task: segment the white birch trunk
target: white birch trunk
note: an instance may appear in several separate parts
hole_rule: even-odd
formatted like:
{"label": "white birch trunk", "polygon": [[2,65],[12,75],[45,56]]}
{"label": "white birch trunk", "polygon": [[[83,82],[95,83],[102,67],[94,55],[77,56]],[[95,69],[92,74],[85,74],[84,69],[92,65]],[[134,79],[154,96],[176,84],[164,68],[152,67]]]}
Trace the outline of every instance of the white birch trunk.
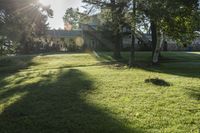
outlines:
{"label": "white birch trunk", "polygon": [[164,37],[163,32],[159,31],[158,30],[157,37],[157,42],[153,57],[153,63],[156,64],[157,64],[159,60],[159,56],[161,48],[162,45],[164,41]]}

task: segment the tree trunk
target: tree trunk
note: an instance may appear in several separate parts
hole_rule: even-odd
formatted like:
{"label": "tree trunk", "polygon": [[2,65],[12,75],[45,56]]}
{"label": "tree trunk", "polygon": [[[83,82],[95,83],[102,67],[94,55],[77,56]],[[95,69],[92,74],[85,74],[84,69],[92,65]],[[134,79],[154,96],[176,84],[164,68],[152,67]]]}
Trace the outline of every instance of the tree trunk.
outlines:
{"label": "tree trunk", "polygon": [[120,51],[121,47],[120,48],[121,38],[119,34],[117,35],[115,35],[114,38],[114,58],[116,59],[120,59],[121,57],[121,52],[120,54],[121,49]]}
{"label": "tree trunk", "polygon": [[130,51],[130,55],[129,66],[132,67],[134,66],[135,60],[135,36],[136,22],[136,17],[135,19],[136,15],[136,4],[135,0],[133,2],[133,27],[131,35],[132,33],[132,41]]}
{"label": "tree trunk", "polygon": [[159,31],[157,31],[157,41],[156,46],[154,51],[152,63],[154,64],[158,64],[159,63],[159,59],[161,47],[163,43],[164,39],[163,33]]}
{"label": "tree trunk", "polygon": [[135,36],[133,32],[132,34],[132,41],[130,51],[130,55],[129,66],[132,67],[134,66],[135,60]]}
{"label": "tree trunk", "polygon": [[4,43],[3,45],[4,41],[3,39],[0,39],[0,56],[3,55],[3,47]]}
{"label": "tree trunk", "polygon": [[121,55],[120,50],[121,46],[119,45],[121,45],[121,41],[120,38],[121,40],[120,32],[119,28],[118,17],[115,5],[116,3],[116,1],[114,0],[110,0],[110,1],[112,5],[111,10],[112,14],[113,26],[114,27],[113,30],[113,36],[114,42],[113,40],[114,44],[114,58],[117,59],[121,58]]}
{"label": "tree trunk", "polygon": [[154,64],[158,64],[159,62],[159,57],[161,56],[160,53],[160,49],[163,42],[163,33],[161,37],[161,32],[159,30],[155,21],[151,20],[151,24],[152,40],[152,63]]}
{"label": "tree trunk", "polygon": [[23,46],[21,50],[22,50],[21,53],[25,54],[29,54],[29,47],[27,41],[27,37],[26,33],[22,33],[22,36],[20,42],[22,46]]}
{"label": "tree trunk", "polygon": [[152,59],[153,57],[156,46],[157,42],[157,27],[154,21],[151,20],[151,28],[152,42]]}
{"label": "tree trunk", "polygon": [[0,48],[0,56],[3,55],[3,49],[1,45]]}

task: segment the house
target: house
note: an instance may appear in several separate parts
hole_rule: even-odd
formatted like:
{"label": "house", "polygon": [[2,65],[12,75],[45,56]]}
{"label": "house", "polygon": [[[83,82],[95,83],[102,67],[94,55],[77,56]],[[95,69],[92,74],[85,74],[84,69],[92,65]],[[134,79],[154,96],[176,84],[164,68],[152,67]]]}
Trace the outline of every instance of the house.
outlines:
{"label": "house", "polygon": [[[84,22],[79,24],[79,29],[75,30],[50,30],[47,32],[47,36],[50,40],[50,44],[55,46],[62,51],[66,51],[69,50],[69,47],[75,47],[79,49],[106,50],[112,50],[114,46],[111,36],[107,38],[103,35],[105,34],[100,31],[99,30],[99,26],[102,25],[101,20],[101,16],[97,14],[98,15],[89,16]],[[200,38],[195,39],[192,44],[187,47],[182,46],[178,45],[175,41],[170,38],[166,38],[166,43],[162,47],[163,50],[175,51],[192,50],[200,50]],[[152,41],[150,33],[144,33],[138,30],[135,33],[135,46],[136,50],[151,50],[151,41]],[[123,40],[122,38],[121,49],[124,50],[129,50],[132,40],[131,32],[130,28],[126,27],[123,27],[122,31]],[[66,29],[66,25],[65,23],[65,27]]]}
{"label": "house", "polygon": [[111,47],[112,43],[110,40],[106,39],[103,37],[101,32],[99,30],[98,32],[98,27],[100,24],[101,23],[98,15],[92,15],[94,16],[90,16],[85,22],[79,24],[79,29],[75,30],[70,30],[66,30],[66,27],[69,29],[69,24],[65,24],[65,30],[48,30],[47,33],[47,37],[49,41],[50,45],[54,45],[60,49],[62,51],[69,51],[69,47],[72,46],[76,47],[79,49],[95,49],[93,50],[100,49],[112,49]]}
{"label": "house", "polygon": [[83,34],[82,30],[70,30],[72,31],[64,30],[48,30],[47,33],[47,37],[49,41],[50,45],[55,45],[62,51],[66,51],[67,49],[66,50],[67,45],[75,45],[77,38],[83,38]]}

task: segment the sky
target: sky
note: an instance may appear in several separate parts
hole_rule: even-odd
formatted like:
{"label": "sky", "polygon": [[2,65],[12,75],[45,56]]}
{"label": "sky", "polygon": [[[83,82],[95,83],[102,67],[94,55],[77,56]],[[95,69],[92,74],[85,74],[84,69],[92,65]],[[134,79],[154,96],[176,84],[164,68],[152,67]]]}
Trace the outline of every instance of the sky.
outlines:
{"label": "sky", "polygon": [[47,5],[51,5],[52,10],[53,8],[54,14],[53,18],[49,18],[48,23],[49,21],[49,26],[51,29],[55,29],[62,28],[63,30],[64,26],[63,19],[62,19],[65,13],[66,9],[71,7],[75,8],[79,7],[80,9],[82,5],[83,5],[82,0],[39,0],[42,4]]}

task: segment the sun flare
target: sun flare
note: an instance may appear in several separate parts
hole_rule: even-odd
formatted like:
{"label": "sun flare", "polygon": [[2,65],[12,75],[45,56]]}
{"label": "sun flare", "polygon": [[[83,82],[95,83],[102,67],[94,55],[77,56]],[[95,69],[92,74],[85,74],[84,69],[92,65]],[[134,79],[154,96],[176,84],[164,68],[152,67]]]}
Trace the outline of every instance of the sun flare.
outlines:
{"label": "sun flare", "polygon": [[39,2],[45,6],[50,5],[51,5],[51,0],[39,0]]}

